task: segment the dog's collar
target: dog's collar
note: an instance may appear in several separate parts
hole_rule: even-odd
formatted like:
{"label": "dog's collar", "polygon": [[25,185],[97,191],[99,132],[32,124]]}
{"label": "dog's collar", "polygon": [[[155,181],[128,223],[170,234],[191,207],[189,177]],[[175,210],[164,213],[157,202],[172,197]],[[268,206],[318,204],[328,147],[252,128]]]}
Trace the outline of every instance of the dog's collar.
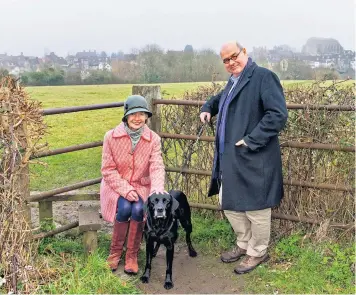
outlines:
{"label": "dog's collar", "polygon": [[156,237],[163,238],[166,236],[168,236],[168,234],[172,228],[174,223],[176,219],[174,215],[172,213],[171,217],[172,216],[169,227],[161,233],[158,233],[152,226],[152,219],[153,221],[151,214],[150,215],[151,218],[147,218],[147,223],[146,221],[147,227],[147,233],[149,234],[154,233]]}

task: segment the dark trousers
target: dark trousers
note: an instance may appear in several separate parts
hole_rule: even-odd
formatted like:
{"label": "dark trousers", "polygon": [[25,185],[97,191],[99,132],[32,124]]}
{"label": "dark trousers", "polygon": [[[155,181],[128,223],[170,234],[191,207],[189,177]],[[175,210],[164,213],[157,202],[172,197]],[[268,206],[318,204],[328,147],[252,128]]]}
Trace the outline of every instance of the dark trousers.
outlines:
{"label": "dark trousers", "polygon": [[143,202],[141,198],[136,202],[131,202],[124,198],[124,197],[120,196],[118,200],[117,209],[116,220],[120,222],[124,222],[128,221],[130,217],[134,220],[138,222],[142,222],[144,214],[143,213]]}

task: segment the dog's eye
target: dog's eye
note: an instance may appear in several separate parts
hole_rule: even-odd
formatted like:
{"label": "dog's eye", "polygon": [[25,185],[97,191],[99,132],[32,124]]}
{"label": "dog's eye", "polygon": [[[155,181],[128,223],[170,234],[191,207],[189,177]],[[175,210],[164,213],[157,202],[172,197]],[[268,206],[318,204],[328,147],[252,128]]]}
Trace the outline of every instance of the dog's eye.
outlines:
{"label": "dog's eye", "polygon": [[166,199],[165,199],[162,200],[165,205],[167,201]]}
{"label": "dog's eye", "polygon": [[156,204],[160,201],[159,200],[158,198],[155,198],[154,201]]}

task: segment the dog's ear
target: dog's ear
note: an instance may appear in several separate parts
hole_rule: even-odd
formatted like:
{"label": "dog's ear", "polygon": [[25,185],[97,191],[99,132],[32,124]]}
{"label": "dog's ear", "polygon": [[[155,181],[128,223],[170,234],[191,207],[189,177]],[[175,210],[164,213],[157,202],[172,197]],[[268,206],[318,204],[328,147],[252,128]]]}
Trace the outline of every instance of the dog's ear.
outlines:
{"label": "dog's ear", "polygon": [[143,206],[143,210],[145,214],[146,213],[148,212],[148,208],[149,206],[148,205],[150,201],[150,197],[144,202]]}
{"label": "dog's ear", "polygon": [[176,210],[177,210],[179,206],[179,202],[171,195],[170,195],[172,199],[172,203],[171,210],[172,214],[174,214]]}
{"label": "dog's ear", "polygon": [[148,199],[145,203],[144,201],[143,208],[144,213],[147,213],[148,207]]}

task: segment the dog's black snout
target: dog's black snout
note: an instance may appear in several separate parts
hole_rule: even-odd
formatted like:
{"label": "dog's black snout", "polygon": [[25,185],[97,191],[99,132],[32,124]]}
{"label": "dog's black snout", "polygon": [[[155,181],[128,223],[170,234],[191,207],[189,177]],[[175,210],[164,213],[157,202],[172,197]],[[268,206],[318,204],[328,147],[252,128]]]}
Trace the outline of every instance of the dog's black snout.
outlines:
{"label": "dog's black snout", "polygon": [[164,212],[163,211],[163,208],[157,208],[157,212],[160,213]]}

